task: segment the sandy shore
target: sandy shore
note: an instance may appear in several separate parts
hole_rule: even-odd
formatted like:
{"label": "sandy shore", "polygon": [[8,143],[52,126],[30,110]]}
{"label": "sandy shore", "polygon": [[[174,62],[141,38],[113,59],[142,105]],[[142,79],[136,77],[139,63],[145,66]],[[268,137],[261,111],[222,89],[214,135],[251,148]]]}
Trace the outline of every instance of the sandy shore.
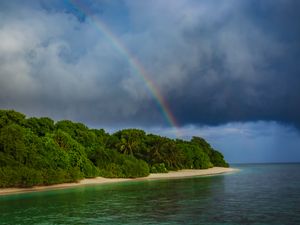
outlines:
{"label": "sandy shore", "polygon": [[22,193],[40,191],[51,190],[62,189],[79,186],[95,184],[100,184],[115,183],[127,181],[153,180],[162,179],[174,179],[191,177],[198,176],[207,176],[233,172],[237,171],[237,169],[232,168],[214,167],[213,168],[200,170],[188,170],[172,171],[168,173],[163,173],[151,174],[147,177],[139,178],[133,178],[135,179],[129,178],[106,178],[100,177],[88,179],[84,179],[76,183],[66,183],[47,186],[37,186],[29,188],[0,188],[0,195],[4,195]]}

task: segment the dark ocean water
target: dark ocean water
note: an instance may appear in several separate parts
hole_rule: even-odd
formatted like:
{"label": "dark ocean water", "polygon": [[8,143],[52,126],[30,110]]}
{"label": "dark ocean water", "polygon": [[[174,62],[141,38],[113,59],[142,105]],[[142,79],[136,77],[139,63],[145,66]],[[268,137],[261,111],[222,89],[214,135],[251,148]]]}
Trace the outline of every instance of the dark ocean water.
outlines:
{"label": "dark ocean water", "polygon": [[242,170],[237,173],[215,176],[172,180],[142,181],[80,187],[64,190],[22,194],[7,196],[0,196],[0,224],[45,224],[132,224],[163,224],[167,225],[176,224],[194,224],[215,225],[219,224],[234,225],[300,225],[300,164],[262,164],[258,165],[233,165]]}

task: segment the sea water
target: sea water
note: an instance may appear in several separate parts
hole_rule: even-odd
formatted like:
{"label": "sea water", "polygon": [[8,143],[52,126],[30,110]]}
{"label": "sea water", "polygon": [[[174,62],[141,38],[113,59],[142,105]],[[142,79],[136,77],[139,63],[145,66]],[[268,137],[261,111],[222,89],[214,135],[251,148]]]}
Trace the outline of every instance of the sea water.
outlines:
{"label": "sea water", "polygon": [[41,224],[45,225],[52,224],[140,224],[163,224],[167,225],[178,224],[192,224],[215,225],[223,224],[230,225],[300,225],[300,164],[258,164],[256,165],[233,165],[233,167],[240,168],[239,172],[223,175],[182,179],[128,182],[102,185],[93,185],[60,190],[21,194],[6,196],[0,196],[0,224],[31,224]]}

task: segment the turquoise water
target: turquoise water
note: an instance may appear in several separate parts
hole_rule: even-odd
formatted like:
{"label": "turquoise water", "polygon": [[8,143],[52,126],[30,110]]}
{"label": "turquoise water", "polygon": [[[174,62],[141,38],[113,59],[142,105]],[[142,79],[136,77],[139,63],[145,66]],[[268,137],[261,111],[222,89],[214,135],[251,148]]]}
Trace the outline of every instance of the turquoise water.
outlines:
{"label": "turquoise water", "polygon": [[261,225],[265,224],[272,225],[300,225],[300,164],[265,164],[263,165],[241,165],[233,166],[242,169],[237,173],[208,177],[203,177],[173,180],[147,181],[142,181],[80,187],[64,190],[22,194],[7,196],[0,196],[0,224],[45,224],[132,224],[164,224],[168,225],[175,224],[194,224],[215,225],[219,224],[234,225]]}

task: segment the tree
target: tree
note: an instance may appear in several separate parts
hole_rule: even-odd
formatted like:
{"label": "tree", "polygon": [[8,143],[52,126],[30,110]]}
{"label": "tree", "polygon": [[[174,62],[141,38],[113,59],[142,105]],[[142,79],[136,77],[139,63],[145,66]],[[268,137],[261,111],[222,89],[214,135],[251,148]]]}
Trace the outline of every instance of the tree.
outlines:
{"label": "tree", "polygon": [[144,144],[145,136],[145,132],[141,130],[135,129],[125,129],[114,134],[118,139],[119,141],[115,146],[118,151],[124,154],[131,155],[139,156],[142,151],[143,151],[145,147]]}
{"label": "tree", "polygon": [[207,168],[213,166],[229,166],[221,153],[215,150],[203,139],[199,137],[193,137],[191,141],[177,139],[177,140],[146,133],[142,130],[136,129],[127,129],[119,131],[111,135],[107,133],[102,129],[89,129],[86,125],[66,120],[60,121],[55,124],[53,120],[47,117],[39,118],[34,117],[26,119],[25,115],[11,110],[0,110],[0,187],[20,187],[47,184],[51,184],[76,181],[85,177],[103,176],[108,177],[137,177],[148,176],[150,167],[152,172],[164,172],[186,168]]}
{"label": "tree", "polygon": [[2,152],[7,155],[11,156],[15,161],[18,164],[24,164],[26,161],[26,154],[27,156],[26,147],[24,141],[25,134],[26,130],[20,126],[16,124],[11,124],[1,129],[0,134],[0,152]]}
{"label": "tree", "polygon": [[23,125],[25,119],[25,115],[21,113],[17,112],[13,110],[0,110],[0,128],[1,128],[7,125],[11,124],[15,123],[13,124]]}
{"label": "tree", "polygon": [[38,118],[33,117],[33,118],[26,119],[24,126],[29,128],[35,133],[39,136],[44,136],[48,133],[49,133],[53,132],[54,128],[54,121],[48,117]]}
{"label": "tree", "polygon": [[210,156],[212,164],[215,166],[225,167],[229,167],[229,164],[224,160],[224,156],[219,152],[215,150],[212,150],[211,156]]}

